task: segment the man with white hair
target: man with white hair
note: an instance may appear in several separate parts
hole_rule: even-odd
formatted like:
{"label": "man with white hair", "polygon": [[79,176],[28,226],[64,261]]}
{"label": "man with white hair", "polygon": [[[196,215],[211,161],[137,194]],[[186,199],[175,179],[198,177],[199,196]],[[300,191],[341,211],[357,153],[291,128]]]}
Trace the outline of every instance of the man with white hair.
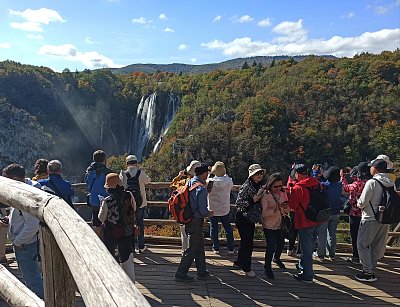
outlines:
{"label": "man with white hair", "polygon": [[49,177],[48,179],[43,179],[38,181],[41,185],[42,190],[58,196],[64,200],[68,204],[73,208],[72,198],[74,194],[71,183],[68,181],[63,179],[61,175],[62,173],[62,163],[58,160],[51,160],[47,166],[47,170]]}

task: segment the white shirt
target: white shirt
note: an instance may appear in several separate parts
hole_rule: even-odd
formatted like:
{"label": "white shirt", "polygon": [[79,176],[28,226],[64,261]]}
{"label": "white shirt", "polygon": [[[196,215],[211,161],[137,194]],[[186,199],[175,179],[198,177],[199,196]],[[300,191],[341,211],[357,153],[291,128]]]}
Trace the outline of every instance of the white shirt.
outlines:
{"label": "white shirt", "polygon": [[213,181],[213,186],[211,190],[208,194],[208,209],[213,211],[215,216],[223,216],[227,215],[230,211],[230,193],[233,186],[233,182],[232,178],[227,175],[220,177],[213,177],[206,180],[209,182]]}

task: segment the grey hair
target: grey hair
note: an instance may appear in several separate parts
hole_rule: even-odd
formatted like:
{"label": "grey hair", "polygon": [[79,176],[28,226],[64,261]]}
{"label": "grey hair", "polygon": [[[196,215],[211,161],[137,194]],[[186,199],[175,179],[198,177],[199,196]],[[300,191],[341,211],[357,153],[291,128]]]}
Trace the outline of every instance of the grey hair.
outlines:
{"label": "grey hair", "polygon": [[49,174],[54,173],[61,173],[62,171],[62,163],[58,160],[52,160],[48,163],[47,168],[47,170]]}

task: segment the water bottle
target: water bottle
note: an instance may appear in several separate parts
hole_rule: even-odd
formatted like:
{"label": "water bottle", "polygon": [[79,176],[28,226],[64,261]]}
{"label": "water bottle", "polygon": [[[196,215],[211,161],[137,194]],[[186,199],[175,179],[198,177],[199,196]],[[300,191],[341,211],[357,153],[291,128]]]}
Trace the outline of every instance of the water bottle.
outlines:
{"label": "water bottle", "polygon": [[383,219],[383,215],[386,208],[384,207],[386,206],[379,206],[378,209],[378,222],[382,223]]}

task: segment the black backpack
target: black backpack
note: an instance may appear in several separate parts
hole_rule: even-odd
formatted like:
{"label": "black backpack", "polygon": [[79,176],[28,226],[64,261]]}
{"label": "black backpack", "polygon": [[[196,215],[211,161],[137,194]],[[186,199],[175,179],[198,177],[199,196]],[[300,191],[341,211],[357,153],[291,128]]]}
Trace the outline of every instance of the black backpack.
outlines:
{"label": "black backpack", "polygon": [[383,224],[391,224],[400,222],[400,195],[394,190],[394,186],[390,187],[384,186],[378,179],[372,178],[377,181],[381,187],[383,192],[381,201],[379,206],[383,206],[385,207],[383,211],[378,210],[376,213],[373,207],[370,201],[371,208],[377,221]]}
{"label": "black backpack", "polygon": [[140,208],[143,202],[143,199],[141,193],[140,187],[139,178],[141,171],[142,170],[138,169],[136,174],[132,177],[128,170],[125,173],[127,177],[127,186],[126,191],[130,191],[133,195],[136,203],[136,208]]}
{"label": "black backpack", "polygon": [[325,222],[330,218],[331,214],[331,210],[330,206],[328,202],[326,191],[322,189],[319,184],[314,188],[306,187],[310,194],[310,201],[308,206],[306,210],[300,205],[304,212],[307,219],[314,222],[321,223]]}

